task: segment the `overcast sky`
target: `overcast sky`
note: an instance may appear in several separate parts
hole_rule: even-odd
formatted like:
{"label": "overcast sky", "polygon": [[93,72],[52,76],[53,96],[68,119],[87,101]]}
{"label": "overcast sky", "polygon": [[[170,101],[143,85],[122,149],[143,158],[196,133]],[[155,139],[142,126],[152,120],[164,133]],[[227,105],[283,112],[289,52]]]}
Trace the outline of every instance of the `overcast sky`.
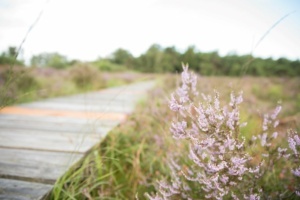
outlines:
{"label": "overcast sky", "polygon": [[[39,14],[43,9],[43,14],[28,36],[23,46],[23,56],[27,61],[32,55],[44,52],[58,52],[66,56],[70,59],[91,60],[109,55],[118,48],[123,48],[128,50],[135,56],[139,55],[147,50],[149,46],[155,43],[159,44],[163,47],[174,46],[180,51],[184,51],[187,47],[193,45],[199,50],[204,52],[217,50],[222,56],[234,52],[241,54],[248,54],[252,52],[255,56],[276,58],[281,57],[286,57],[290,59],[300,59],[300,1],[296,0],[176,0],[51,0],[47,1],[39,0],[0,0],[0,52],[5,51],[8,46],[19,46],[29,28],[34,22]],[[253,51],[254,47],[269,29],[269,33]],[[272,29],[270,28],[283,17],[293,12]]]}

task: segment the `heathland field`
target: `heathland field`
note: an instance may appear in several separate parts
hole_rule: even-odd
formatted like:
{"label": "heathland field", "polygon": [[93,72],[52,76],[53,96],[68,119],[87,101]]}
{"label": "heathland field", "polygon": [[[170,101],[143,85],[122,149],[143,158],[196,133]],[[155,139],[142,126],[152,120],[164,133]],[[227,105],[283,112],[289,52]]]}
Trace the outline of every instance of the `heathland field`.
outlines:
{"label": "heathland field", "polygon": [[[115,129],[101,142],[91,150],[84,160],[83,160],[58,181],[48,199],[147,199],[145,198],[159,199],[169,195],[168,199],[183,199],[187,197],[194,199],[202,199],[215,191],[214,195],[222,195],[221,191],[230,191],[222,197],[229,199],[236,197],[242,199],[258,199],[258,195],[263,199],[277,199],[281,197],[289,199],[297,199],[297,192],[299,188],[299,177],[293,176],[296,169],[295,163],[299,163],[299,159],[291,150],[289,159],[285,159],[289,150],[284,151],[279,159],[279,150],[289,147],[288,133],[294,135],[300,130],[300,81],[298,77],[293,78],[277,77],[214,77],[198,76],[197,90],[199,94],[197,98],[192,99],[193,105],[198,106],[200,101],[207,106],[207,119],[214,114],[208,115],[210,109],[208,100],[201,100],[201,93],[212,96],[211,110],[215,109],[216,90],[220,101],[220,109],[226,104],[229,109],[230,95],[232,91],[237,95],[242,91],[243,101],[238,105],[239,111],[239,123],[248,122],[245,126],[238,128],[238,124],[232,124],[238,131],[238,135],[231,140],[236,142],[236,147],[232,149],[228,148],[223,161],[227,163],[226,167],[219,166],[218,173],[199,167],[200,160],[206,165],[218,166],[213,160],[213,147],[206,149],[206,154],[211,156],[201,160],[199,155],[191,159],[190,152],[196,145],[189,136],[178,137],[180,127],[176,124],[176,120],[187,120],[187,126],[181,125],[181,134],[186,134],[193,121],[201,118],[199,113],[187,112],[185,117],[169,108],[171,98],[170,94],[181,85],[180,75],[160,75],[157,86],[150,92],[147,99],[138,105],[135,112],[129,117],[127,121]],[[204,173],[213,180],[210,188],[201,181],[184,178],[184,172],[190,176]],[[272,118],[275,114],[274,109],[279,106],[283,107],[277,117],[278,121],[269,117],[270,122],[267,130],[264,128],[267,112]],[[209,131],[205,132],[198,127],[199,132],[212,138],[217,135],[211,122]],[[236,168],[242,173],[235,177],[233,173],[226,175],[237,161],[241,165]],[[218,128],[224,132],[224,139],[230,141],[227,136],[231,131],[225,123]],[[250,167],[254,172],[255,165],[260,167],[259,174],[248,174]],[[244,137],[244,146],[237,149],[238,144],[242,143]],[[213,200],[216,196],[206,197]],[[223,111],[223,117],[229,116]],[[200,144],[202,140],[195,140]],[[178,102],[181,100],[175,95]],[[231,157],[237,158],[235,162]],[[254,141],[253,136],[258,139]],[[239,183],[239,187],[234,186]],[[239,190],[241,186],[244,190]],[[211,177],[214,172],[215,176]]]}
{"label": "heathland field", "polygon": [[[297,199],[300,195],[300,158],[298,153],[300,145],[300,94],[299,61],[258,59],[247,65],[240,61],[243,57],[220,57],[216,54],[193,54],[195,58],[202,60],[199,65],[191,65],[191,71],[195,71],[194,75],[185,70],[181,75],[182,68],[176,65],[165,65],[166,61],[160,56],[169,51],[164,52],[158,51],[152,59],[150,52],[135,59],[129,57],[121,62],[117,58],[119,54],[115,53],[114,59],[88,63],[75,62],[50,68],[44,66],[18,67],[0,66],[0,107],[20,103],[90,91],[151,79],[157,80],[156,87],[149,92],[148,97],[137,106],[134,113],[123,123],[113,130],[101,141],[76,165],[57,181],[47,199],[202,199]],[[146,67],[136,69],[134,65]],[[236,67],[228,68],[232,64]]]}

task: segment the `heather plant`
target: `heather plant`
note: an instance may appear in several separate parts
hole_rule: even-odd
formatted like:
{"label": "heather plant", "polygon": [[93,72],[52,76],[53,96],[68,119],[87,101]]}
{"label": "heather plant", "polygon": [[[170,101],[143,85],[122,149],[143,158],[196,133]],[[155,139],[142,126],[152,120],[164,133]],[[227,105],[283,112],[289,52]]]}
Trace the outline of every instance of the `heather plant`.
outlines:
{"label": "heather plant", "polygon": [[[291,131],[288,141],[292,154],[288,153],[288,149],[283,147],[278,141],[284,138],[284,134],[280,136],[276,130],[279,123],[277,116],[282,108],[279,104],[272,112],[263,114],[261,131],[249,134],[253,137],[246,138],[241,130],[247,123],[240,120],[240,105],[243,101],[242,92],[237,93],[231,91],[229,104],[222,105],[220,101],[220,96],[218,92],[214,91],[213,95],[207,94],[198,95],[197,84],[197,75],[188,71],[188,66],[184,64],[181,76],[182,85],[171,95],[169,102],[169,108],[177,114],[171,124],[170,131],[175,139],[181,141],[187,141],[189,145],[189,151],[185,152],[183,151],[179,157],[188,158],[190,162],[188,165],[180,163],[181,159],[177,159],[179,155],[170,156],[170,160],[171,180],[164,180],[157,182],[157,194],[145,194],[151,200],[162,199],[254,199],[293,198],[300,195],[299,180],[300,174],[298,149],[300,145],[299,137],[295,132]],[[267,184],[275,184],[273,188],[266,187]],[[278,182],[278,177],[281,178]]]}

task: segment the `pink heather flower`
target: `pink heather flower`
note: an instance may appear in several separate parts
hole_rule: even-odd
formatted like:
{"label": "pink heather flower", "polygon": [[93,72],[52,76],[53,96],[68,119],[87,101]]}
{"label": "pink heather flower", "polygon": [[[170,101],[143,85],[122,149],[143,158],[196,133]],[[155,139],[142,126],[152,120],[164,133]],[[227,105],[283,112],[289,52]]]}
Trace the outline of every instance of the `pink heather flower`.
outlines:
{"label": "pink heather flower", "polygon": [[289,137],[288,140],[289,146],[292,151],[296,154],[298,154],[296,147],[296,143],[294,139],[291,137]]}
{"label": "pink heather flower", "polygon": [[236,105],[241,104],[243,102],[243,98],[242,94],[243,96],[243,91],[241,91],[239,95],[238,97],[237,95],[235,102],[236,100],[235,104],[236,102]]}
{"label": "pink heather flower", "polygon": [[279,125],[279,120],[276,120],[273,125],[274,129],[275,128]]}
{"label": "pink heather flower", "polygon": [[260,166],[256,166],[256,168],[255,169],[249,168],[249,172],[252,173],[254,173],[255,174],[259,172],[260,168]]}
{"label": "pink heather flower", "polygon": [[171,100],[169,100],[169,107],[172,111],[176,111],[176,112],[180,110],[182,107],[182,105],[178,103],[174,96],[174,94],[171,95]]}
{"label": "pink heather flower", "polygon": [[239,200],[239,199],[232,191],[231,196],[234,200]]}
{"label": "pink heather flower", "polygon": [[260,200],[260,196],[259,196],[256,194],[251,194],[248,196],[244,195],[244,199],[251,200]]}
{"label": "pink heather flower", "polygon": [[280,153],[284,153],[288,150],[286,148],[282,148],[278,147],[278,152]]}
{"label": "pink heather flower", "polygon": [[272,135],[272,138],[276,139],[278,135],[278,132],[274,132]]}
{"label": "pink heather flower", "polygon": [[231,160],[232,163],[235,164],[236,167],[240,167],[239,166],[244,164],[247,160],[246,158],[232,157]]}
{"label": "pink heather flower", "polygon": [[271,119],[275,120],[280,111],[281,111],[282,107],[283,106],[277,106],[274,111],[271,115]]}
{"label": "pink heather flower", "polygon": [[262,154],[263,157],[269,157],[269,154]]}
{"label": "pink heather flower", "polygon": [[292,173],[296,176],[300,177],[300,167],[294,170],[292,170]]}
{"label": "pink heather flower", "polygon": [[233,92],[231,93],[230,97],[230,101],[229,105],[232,106],[237,105],[243,102],[242,92],[243,94],[242,90],[239,95],[239,96],[236,97]]}
{"label": "pink heather flower", "polygon": [[295,191],[295,194],[298,196],[300,196],[300,191]]}
{"label": "pink heather flower", "polygon": [[186,137],[186,133],[185,130],[187,127],[187,122],[185,121],[181,121],[183,122],[173,122],[171,125],[170,131],[172,132],[174,137],[177,138],[184,138]]}
{"label": "pink heather flower", "polygon": [[229,182],[229,177],[223,174],[220,178],[221,181],[225,184],[227,184],[228,180]]}
{"label": "pink heather flower", "polygon": [[263,133],[263,135],[261,136],[259,136],[261,140],[261,146],[265,146],[266,145],[267,133]]}
{"label": "pink heather flower", "polygon": [[296,144],[300,146],[300,137],[298,135],[294,135],[294,139],[296,143]]}
{"label": "pink heather flower", "polygon": [[241,149],[244,145],[245,141],[245,137],[242,137],[242,139],[243,141],[239,144],[236,145],[237,149]]}
{"label": "pink heather flower", "polygon": [[176,92],[179,98],[180,102],[181,103],[185,103],[189,101],[188,91],[188,87],[185,85],[184,85],[180,88],[178,88]]}
{"label": "pink heather flower", "polygon": [[264,114],[263,123],[263,127],[262,127],[264,132],[265,131],[268,129],[268,124],[270,123],[269,119],[269,115],[268,114]]}

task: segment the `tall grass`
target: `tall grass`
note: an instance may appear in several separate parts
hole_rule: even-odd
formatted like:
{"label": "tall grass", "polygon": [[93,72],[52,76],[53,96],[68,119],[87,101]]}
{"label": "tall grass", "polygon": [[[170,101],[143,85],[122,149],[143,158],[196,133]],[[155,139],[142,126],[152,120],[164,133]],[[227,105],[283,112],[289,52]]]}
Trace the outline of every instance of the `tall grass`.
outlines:
{"label": "tall grass", "polygon": [[124,72],[124,74],[103,72],[94,67],[84,64],[78,64],[67,69],[41,68],[35,68],[13,67],[0,66],[0,106],[5,106],[13,104],[27,102],[47,98],[87,92],[115,86],[127,84],[153,77],[151,74],[147,75],[139,73],[128,72]]}
{"label": "tall grass", "polygon": [[[188,151],[188,147],[187,142],[179,143],[173,139],[169,130],[172,119],[176,119],[176,115],[168,109],[168,99],[170,94],[179,83],[177,76],[166,76],[155,89],[150,92],[146,101],[140,103],[137,109],[126,122],[114,130],[87,155],[86,159],[84,159],[64,176],[56,183],[53,190],[48,199],[145,199],[145,193],[153,194],[159,191],[155,187],[158,180],[162,180],[170,181],[172,176],[172,172],[169,167],[170,152],[176,156]],[[219,77],[201,77],[198,92],[203,93],[210,92],[217,88],[220,92],[221,105],[228,101],[228,96],[233,88],[239,90],[243,87],[244,95],[244,101],[241,107],[241,112],[240,116],[243,121],[248,121],[248,125],[240,129],[242,135],[249,141],[252,135],[248,133],[258,133],[263,122],[262,118],[264,113],[268,112],[276,106],[277,102],[281,101],[283,109],[279,116],[279,133],[285,135],[285,131],[288,127],[293,128],[299,131],[299,109],[295,101],[299,92],[299,79],[292,79],[286,80],[282,78],[274,78],[270,79],[264,78],[246,77],[242,79],[237,78]],[[263,181],[265,191],[275,191],[279,187],[283,187],[287,180],[281,177],[283,176],[279,171],[270,172]],[[271,96],[269,98],[264,90],[256,90],[254,85],[264,85],[267,83],[271,85],[280,85],[282,88],[280,95],[276,93],[277,97]],[[191,163],[187,156],[179,156],[176,161],[182,163],[182,168],[187,170]],[[260,154],[261,148],[252,149],[252,153]],[[199,186],[193,184],[189,185],[195,190],[199,190]]]}
{"label": "tall grass", "polygon": [[166,135],[168,127],[167,122],[171,117],[165,103],[165,91],[161,88],[156,88],[150,92],[151,104],[147,101],[140,103],[135,111],[126,122],[115,129],[98,145],[94,147],[82,161],[59,180],[56,183],[52,192],[48,199],[133,199],[137,197],[143,199],[145,192],[154,191],[153,182],[163,174],[167,174],[168,170],[164,162],[168,146],[172,144],[170,138]]}

